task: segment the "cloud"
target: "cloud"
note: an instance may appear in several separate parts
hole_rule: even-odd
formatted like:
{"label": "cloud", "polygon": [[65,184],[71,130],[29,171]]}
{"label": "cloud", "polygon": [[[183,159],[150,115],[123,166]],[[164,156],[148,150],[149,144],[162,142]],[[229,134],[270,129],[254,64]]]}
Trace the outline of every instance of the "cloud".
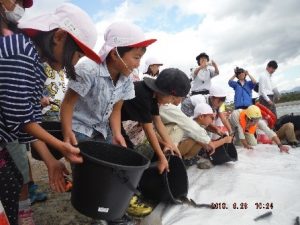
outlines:
{"label": "cloud", "polygon": [[[278,61],[279,67],[274,76],[277,84],[281,90],[287,89],[296,85],[294,81],[300,75],[300,27],[299,0],[264,0],[241,1],[233,0],[213,0],[209,1],[203,0],[194,1],[178,0],[166,0],[146,1],[126,0],[117,5],[118,1],[84,1],[76,0],[84,4],[94,4],[97,8],[97,2],[100,2],[99,12],[92,16],[96,22],[99,37],[96,49],[99,50],[103,42],[103,35],[106,28],[114,21],[126,21],[133,22],[141,26],[148,37],[158,38],[157,42],[148,48],[143,60],[150,56],[160,57],[168,67],[177,67],[188,73],[190,68],[196,66],[195,57],[201,52],[206,51],[219,65],[220,75],[213,80],[217,83],[224,85],[232,75],[234,66],[240,66],[248,70],[258,79],[259,75],[265,71],[266,63],[273,58]],[[53,9],[64,0],[51,0],[53,1],[39,0],[30,12],[31,15]],[[291,73],[291,68],[297,68],[298,73]],[[227,87],[231,93],[231,89]]]}

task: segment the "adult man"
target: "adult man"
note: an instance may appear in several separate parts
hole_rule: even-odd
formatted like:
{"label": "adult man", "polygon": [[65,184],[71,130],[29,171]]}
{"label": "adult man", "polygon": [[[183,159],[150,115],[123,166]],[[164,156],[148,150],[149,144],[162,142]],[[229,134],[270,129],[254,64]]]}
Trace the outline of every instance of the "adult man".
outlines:
{"label": "adult man", "polygon": [[277,114],[275,104],[275,100],[279,98],[279,93],[277,89],[272,83],[272,75],[276,70],[278,67],[278,65],[276,61],[273,60],[268,63],[266,68],[266,72],[260,76],[259,81],[259,102],[268,108],[277,116]]}
{"label": "adult man", "polygon": [[260,109],[255,105],[250,105],[246,110],[240,109],[234,110],[230,116],[229,120],[232,127],[234,127],[235,131],[236,143],[239,144],[241,143],[246,149],[253,149],[252,145],[253,146],[257,145],[257,141],[254,135],[257,128],[258,128],[268,135],[268,137],[277,144],[281,152],[288,152],[288,147],[283,145],[278,137],[275,132],[270,129],[265,122],[261,119],[262,117]]}

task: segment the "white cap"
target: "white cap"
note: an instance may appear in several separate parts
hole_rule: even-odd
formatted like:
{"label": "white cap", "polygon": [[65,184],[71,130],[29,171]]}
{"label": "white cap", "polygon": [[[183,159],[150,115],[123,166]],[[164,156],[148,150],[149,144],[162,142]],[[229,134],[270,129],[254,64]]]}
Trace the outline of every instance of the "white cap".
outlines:
{"label": "white cap", "polygon": [[211,96],[218,97],[226,97],[227,94],[226,93],[225,89],[219,86],[213,85],[212,85],[209,91],[209,95]]}
{"label": "white cap", "polygon": [[112,49],[116,47],[146,47],[156,41],[156,39],[146,39],[142,30],[137,26],[136,25],[124,22],[116,22],[112,24],[106,29],[104,36],[104,40],[105,42],[101,49],[100,48],[99,54],[102,60],[104,60]]}
{"label": "white cap", "polygon": [[198,104],[197,104],[194,110],[194,114],[193,118],[196,118],[201,115],[214,114],[212,109],[211,106],[206,103],[200,103]]}
{"label": "white cap", "polygon": [[29,36],[35,36],[40,31],[50,31],[54,29],[59,28],[67,32],[72,38],[80,48],[86,56],[95,61],[99,63],[101,61],[99,56],[92,50],[96,44],[97,38],[97,33],[96,28],[93,23],[91,19],[87,13],[77,6],[70,3],[64,3],[56,9],[54,13],[43,14],[43,15],[27,20],[23,20],[17,25],[21,29]]}
{"label": "white cap", "polygon": [[145,65],[143,73],[146,73],[147,72],[150,65],[158,65],[162,66],[163,64],[159,59],[152,57],[148,58],[145,62]]}

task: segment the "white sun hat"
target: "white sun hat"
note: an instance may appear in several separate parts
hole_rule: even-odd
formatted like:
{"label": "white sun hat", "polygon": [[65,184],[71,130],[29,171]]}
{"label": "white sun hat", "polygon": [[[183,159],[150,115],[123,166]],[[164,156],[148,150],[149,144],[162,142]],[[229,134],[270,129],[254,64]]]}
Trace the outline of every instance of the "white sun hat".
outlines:
{"label": "white sun hat", "polygon": [[72,38],[80,48],[87,57],[93,60],[99,64],[101,60],[97,53],[92,50],[96,44],[97,38],[97,32],[92,20],[87,13],[77,6],[70,3],[64,3],[56,9],[54,13],[50,13],[35,17],[31,19],[21,21],[17,26],[22,30],[29,36],[35,36],[40,31],[50,31],[54,29],[59,28],[67,32]]}
{"label": "white sun hat", "polygon": [[150,65],[158,65],[162,66],[163,65],[162,61],[157,58],[153,57],[148,58],[145,62],[145,66],[143,72],[144,73],[146,73],[147,72]]}
{"label": "white sun hat", "polygon": [[156,39],[146,39],[144,34],[140,27],[137,26],[133,24],[125,22],[115,22],[110,25],[106,30],[104,36],[104,40],[105,42],[99,52],[99,54],[102,60],[104,60],[107,56],[111,50],[117,47],[146,47],[156,41]]}
{"label": "white sun hat", "polygon": [[201,115],[207,115],[214,114],[212,109],[211,106],[206,103],[201,103],[197,104],[194,110],[194,114],[193,118],[196,118]]}

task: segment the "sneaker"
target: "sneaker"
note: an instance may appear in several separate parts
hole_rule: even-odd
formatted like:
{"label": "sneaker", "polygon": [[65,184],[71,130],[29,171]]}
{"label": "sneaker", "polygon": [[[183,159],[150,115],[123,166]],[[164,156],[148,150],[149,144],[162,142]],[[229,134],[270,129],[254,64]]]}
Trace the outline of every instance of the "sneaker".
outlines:
{"label": "sneaker", "polygon": [[214,166],[210,160],[205,158],[202,158],[202,157],[198,160],[197,165],[197,167],[200,169],[209,169],[213,167]]}
{"label": "sneaker", "polygon": [[39,192],[37,191],[38,187],[39,186],[33,183],[29,185],[29,196],[31,204],[32,205],[36,202],[41,202],[47,200],[47,194],[43,192]]}
{"label": "sneaker", "polygon": [[153,210],[154,209],[150,206],[142,202],[141,199],[134,195],[130,201],[129,207],[127,208],[127,212],[130,216],[137,217],[144,217],[150,214]]}
{"label": "sneaker", "polygon": [[113,221],[108,221],[108,223],[106,224],[111,225],[135,225],[135,223],[129,216],[125,215],[121,218]]}
{"label": "sneaker", "polygon": [[293,148],[297,148],[300,147],[300,142],[289,142],[288,144]]}
{"label": "sneaker", "polygon": [[196,165],[199,159],[199,156],[197,155],[189,159],[183,159],[183,162],[186,167],[190,167],[191,166]]}
{"label": "sneaker", "polygon": [[35,225],[34,221],[33,220],[33,216],[32,218],[33,213],[31,209],[26,209],[28,210],[23,210],[19,211],[18,216],[18,225]]}

